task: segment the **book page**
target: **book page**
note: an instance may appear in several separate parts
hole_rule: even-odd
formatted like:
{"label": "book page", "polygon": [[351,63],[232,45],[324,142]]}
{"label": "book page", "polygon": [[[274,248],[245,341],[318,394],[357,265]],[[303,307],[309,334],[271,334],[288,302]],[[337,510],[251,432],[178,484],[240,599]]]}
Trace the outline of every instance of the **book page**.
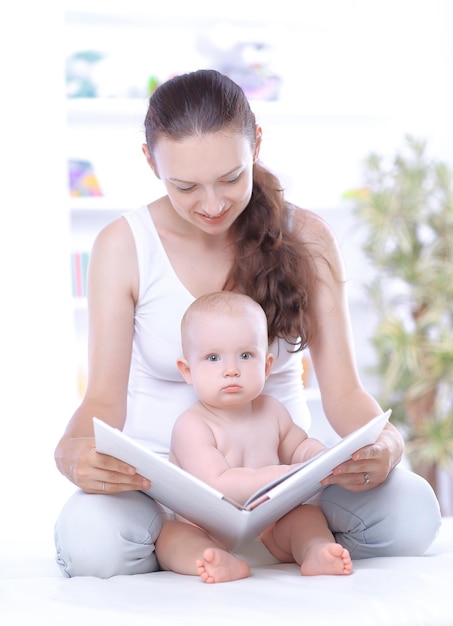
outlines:
{"label": "book page", "polygon": [[[291,477],[300,473],[303,471],[308,473],[310,465],[317,469],[316,473],[320,476],[319,481],[330,475],[333,469],[341,463],[351,458],[352,454],[363,446],[374,443],[391,414],[391,409],[376,417],[360,428],[346,436],[333,446],[322,451],[310,459],[289,471],[288,473],[267,484],[250,496],[244,506],[248,510],[256,507],[258,503],[266,500],[265,496],[276,487],[290,481]],[[322,486],[319,483],[319,491]]]}

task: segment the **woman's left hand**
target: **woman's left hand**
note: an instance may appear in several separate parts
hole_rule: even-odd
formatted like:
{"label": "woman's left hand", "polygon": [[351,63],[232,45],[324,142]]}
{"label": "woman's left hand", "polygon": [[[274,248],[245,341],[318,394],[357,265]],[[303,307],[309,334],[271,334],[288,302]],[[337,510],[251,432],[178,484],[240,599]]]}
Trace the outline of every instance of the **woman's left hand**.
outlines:
{"label": "woman's left hand", "polygon": [[345,462],[336,467],[331,474],[321,482],[322,486],[337,485],[348,490],[356,492],[363,491],[374,488],[384,482],[392,468],[391,453],[387,440],[383,439],[371,445],[365,446],[354,453],[351,460]]}

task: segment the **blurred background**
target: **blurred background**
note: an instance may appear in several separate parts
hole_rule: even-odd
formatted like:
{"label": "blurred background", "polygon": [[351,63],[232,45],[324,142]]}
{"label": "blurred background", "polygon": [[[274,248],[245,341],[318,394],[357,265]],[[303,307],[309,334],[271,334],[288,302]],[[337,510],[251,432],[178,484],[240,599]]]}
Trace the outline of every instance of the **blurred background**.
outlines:
{"label": "blurred background", "polygon": [[[377,357],[369,339],[376,319],[364,285],[370,281],[350,191],[364,188],[363,163],[370,151],[392,156],[402,145],[407,133],[426,142],[430,156],[453,164],[453,3],[448,0],[300,0],[296,10],[290,0],[241,2],[232,0],[226,6],[204,1],[161,3],[133,0],[63,2],[20,0],[1,9],[0,32],[2,79],[0,142],[3,217],[0,229],[1,281],[3,289],[0,330],[2,410],[6,427],[0,440],[0,468],[8,514],[0,523],[31,538],[37,533],[52,534],[53,521],[71,486],[55,471],[53,449],[83,392],[86,375],[86,331],[85,272],[92,240],[102,226],[125,210],[147,203],[163,191],[147,167],[141,152],[146,101],[157,85],[176,74],[208,66],[227,73],[245,89],[265,133],[261,158],[280,178],[289,200],[323,215],[337,232],[348,270],[350,302],[358,359],[364,381],[373,393],[380,385],[370,369]],[[309,398],[314,416],[322,416],[315,380],[309,380]],[[447,507],[452,488],[448,482],[442,493]]]}

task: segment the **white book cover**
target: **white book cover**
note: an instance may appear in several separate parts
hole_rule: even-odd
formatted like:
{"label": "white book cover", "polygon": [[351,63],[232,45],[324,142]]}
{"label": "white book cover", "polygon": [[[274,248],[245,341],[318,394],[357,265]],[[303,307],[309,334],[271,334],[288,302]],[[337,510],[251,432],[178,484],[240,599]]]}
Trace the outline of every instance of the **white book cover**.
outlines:
{"label": "white book cover", "polygon": [[232,551],[251,539],[260,535],[266,528],[295,507],[307,501],[322,489],[320,482],[331,473],[336,466],[349,459],[354,452],[364,446],[375,442],[392,412],[388,410],[328,448],[278,479],[264,486],[252,495],[243,506],[227,498],[220,492],[155,453],[117,429],[94,417],[93,421],[97,451],[117,458],[135,467],[138,473],[151,481],[152,485],[145,493],[173,511],[203,528]]}

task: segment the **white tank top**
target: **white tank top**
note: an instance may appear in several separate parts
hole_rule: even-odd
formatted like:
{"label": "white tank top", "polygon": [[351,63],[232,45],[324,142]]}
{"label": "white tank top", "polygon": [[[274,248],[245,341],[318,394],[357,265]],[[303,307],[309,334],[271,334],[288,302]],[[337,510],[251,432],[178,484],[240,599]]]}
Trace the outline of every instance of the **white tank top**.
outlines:
{"label": "white tank top", "polygon": [[[197,400],[192,387],[184,381],[175,362],[182,354],[180,335],[180,325],[183,314],[194,298],[180,281],[167,256],[156,229],[149,208],[145,206],[128,212],[123,215],[129,224],[135,241],[139,273],[139,291],[134,320],[135,328],[128,390],[127,413],[124,432],[142,442],[159,454],[168,455],[172,428],[177,417]],[[275,359],[273,368],[263,392],[275,397],[286,406],[295,422],[307,430],[310,425],[310,416],[305,399],[301,379],[302,369],[301,352],[290,353],[285,342],[279,341],[270,346]]]}

